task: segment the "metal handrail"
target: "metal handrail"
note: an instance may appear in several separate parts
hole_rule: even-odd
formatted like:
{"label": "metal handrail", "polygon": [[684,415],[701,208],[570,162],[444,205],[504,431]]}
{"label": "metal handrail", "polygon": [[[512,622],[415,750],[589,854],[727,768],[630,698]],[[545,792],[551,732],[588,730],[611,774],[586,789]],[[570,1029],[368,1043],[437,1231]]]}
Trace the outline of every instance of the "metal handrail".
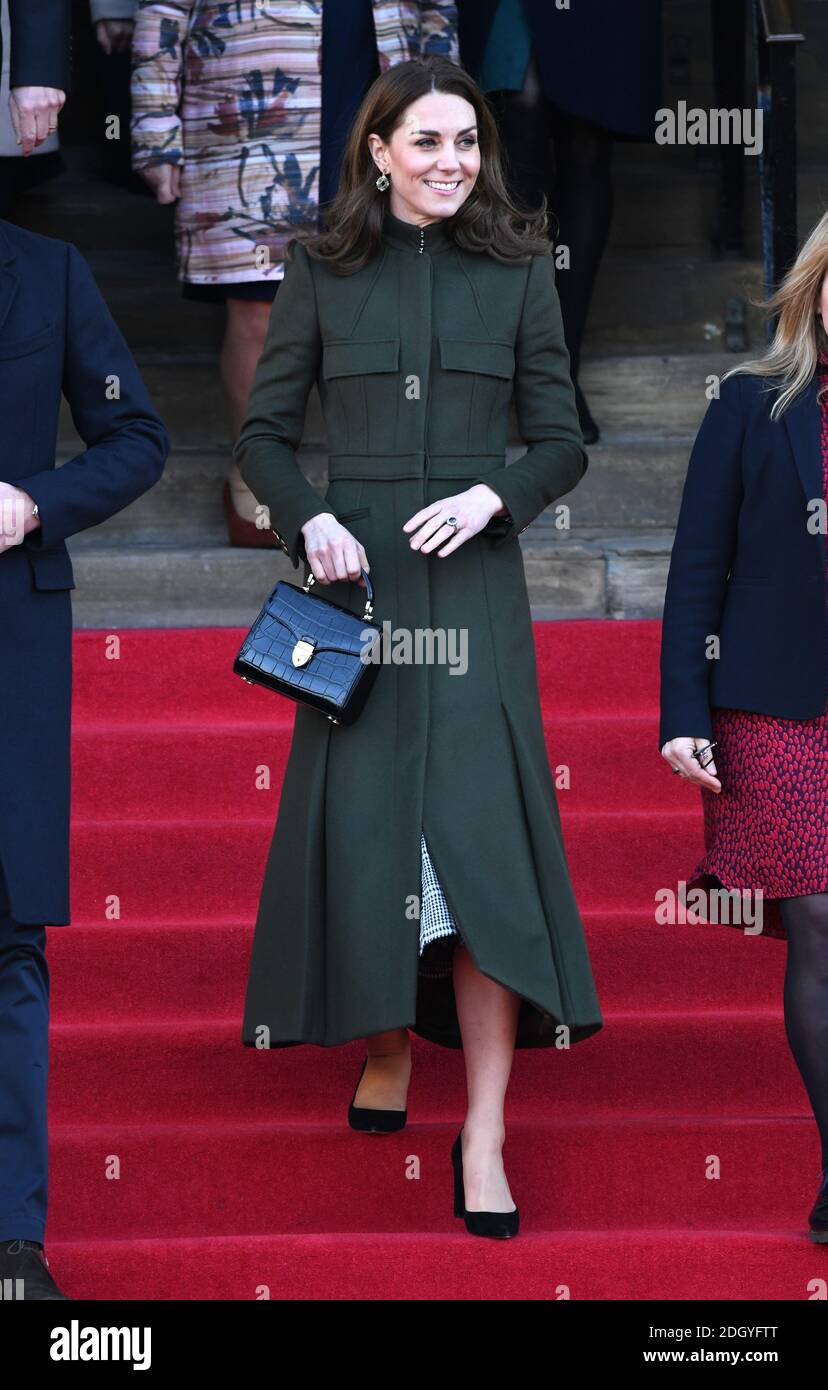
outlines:
{"label": "metal handrail", "polygon": [[759,0],[759,17],[763,32],[763,37],[766,42],[803,42],[805,37],[797,28],[797,0]]}
{"label": "metal handrail", "polygon": [[[770,293],[776,288],[797,254],[798,242],[796,81],[796,46],[806,38],[798,25],[798,0],[753,0],[753,27],[757,104],[763,115],[763,145],[759,158],[760,206],[765,292]],[[769,335],[773,333],[775,324],[768,324]]]}

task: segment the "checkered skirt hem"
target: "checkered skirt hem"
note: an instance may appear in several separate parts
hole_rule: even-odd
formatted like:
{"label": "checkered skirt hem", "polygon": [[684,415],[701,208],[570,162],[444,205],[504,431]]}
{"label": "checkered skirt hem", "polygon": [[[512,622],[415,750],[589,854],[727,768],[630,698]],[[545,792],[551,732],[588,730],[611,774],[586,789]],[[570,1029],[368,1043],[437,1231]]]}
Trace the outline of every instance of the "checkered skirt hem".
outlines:
{"label": "checkered skirt hem", "polygon": [[462,941],[462,937],[450,910],[429,854],[424,835],[421,831],[421,878],[422,882],[420,920],[420,956],[429,943],[442,937],[455,936]]}

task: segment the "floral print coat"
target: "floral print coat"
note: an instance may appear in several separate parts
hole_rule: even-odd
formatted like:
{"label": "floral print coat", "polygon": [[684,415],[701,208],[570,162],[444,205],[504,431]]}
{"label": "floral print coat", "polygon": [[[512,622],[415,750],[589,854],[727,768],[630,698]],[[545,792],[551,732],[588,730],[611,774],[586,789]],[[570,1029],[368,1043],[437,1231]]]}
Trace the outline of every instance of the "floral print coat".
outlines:
{"label": "floral print coat", "polygon": [[[132,165],[138,170],[165,162],[182,165],[180,198],[175,208],[179,279],[205,285],[282,278],[286,243],[299,231],[317,226],[320,153],[322,0],[144,0],[137,5],[133,46],[132,115]],[[374,20],[380,69],[425,53],[442,53],[458,62],[456,4],[441,0],[373,1]]]}

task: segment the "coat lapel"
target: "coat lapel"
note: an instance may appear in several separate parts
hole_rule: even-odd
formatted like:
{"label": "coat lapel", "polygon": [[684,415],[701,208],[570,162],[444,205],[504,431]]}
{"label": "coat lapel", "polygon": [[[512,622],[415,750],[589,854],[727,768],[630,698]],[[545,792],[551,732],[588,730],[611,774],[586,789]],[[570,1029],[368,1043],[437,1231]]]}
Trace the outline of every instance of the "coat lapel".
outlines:
{"label": "coat lapel", "polygon": [[816,404],[816,397],[818,386],[818,373],[815,373],[808,385],[783,415],[799,475],[808,501],[823,497],[822,458],[821,453],[821,413]]}
{"label": "coat lapel", "polygon": [[18,278],[13,268],[15,253],[5,233],[2,223],[0,221],[0,332],[3,326],[18,286]]}

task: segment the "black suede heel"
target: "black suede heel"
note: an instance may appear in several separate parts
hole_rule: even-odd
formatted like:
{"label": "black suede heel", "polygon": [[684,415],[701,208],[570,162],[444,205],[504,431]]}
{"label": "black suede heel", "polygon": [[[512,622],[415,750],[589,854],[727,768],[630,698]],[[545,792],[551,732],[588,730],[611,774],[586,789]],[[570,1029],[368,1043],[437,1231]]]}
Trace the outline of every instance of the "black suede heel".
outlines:
{"label": "black suede heel", "polygon": [[464,1219],[467,1230],[472,1234],[503,1239],[517,1236],[519,1228],[519,1212],[517,1204],[512,1212],[470,1212],[466,1210],[463,1173],[461,1128],[452,1148],[451,1155],[454,1178],[454,1215]]}
{"label": "black suede heel", "polygon": [[386,1133],[397,1132],[405,1126],[407,1119],[407,1109],[400,1111],[357,1107],[353,1103],[369,1058],[366,1055],[356,1084],[348,1112],[348,1123],[352,1129],[366,1133]]}

